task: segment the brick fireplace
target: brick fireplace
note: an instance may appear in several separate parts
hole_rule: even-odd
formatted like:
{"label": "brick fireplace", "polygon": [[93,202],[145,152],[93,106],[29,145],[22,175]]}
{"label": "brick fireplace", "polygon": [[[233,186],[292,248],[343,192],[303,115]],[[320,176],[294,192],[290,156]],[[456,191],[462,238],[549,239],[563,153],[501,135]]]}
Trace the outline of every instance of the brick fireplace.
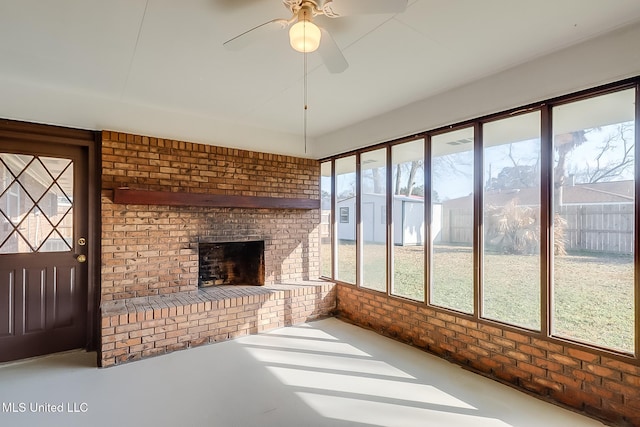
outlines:
{"label": "brick fireplace", "polygon": [[[269,200],[319,200],[319,163],[314,160],[105,131],[102,135],[102,265],[101,309],[102,313],[101,364],[107,366],[153,355],[302,321],[328,314],[336,304],[333,284],[312,281],[319,276],[319,209],[274,208]],[[239,242],[261,241],[263,246],[262,286],[248,294],[231,294],[226,291],[228,284],[199,289],[199,243],[204,242]],[[208,207],[201,204],[155,204],[145,200],[114,203],[114,191],[121,188],[148,191],[182,200],[184,195],[218,197],[217,201],[242,197],[256,201],[253,207]]]}

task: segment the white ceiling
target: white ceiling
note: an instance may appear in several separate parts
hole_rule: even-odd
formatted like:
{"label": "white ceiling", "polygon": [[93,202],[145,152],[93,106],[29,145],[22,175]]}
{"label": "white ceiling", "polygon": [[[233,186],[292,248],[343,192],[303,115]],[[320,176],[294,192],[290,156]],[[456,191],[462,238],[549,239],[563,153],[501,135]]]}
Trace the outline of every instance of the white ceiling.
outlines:
{"label": "white ceiling", "polygon": [[[245,30],[275,18],[288,18],[288,10],[277,0],[0,0],[0,117],[91,129],[117,130],[146,135],[305,156],[303,137],[303,55],[289,48],[286,30],[276,33],[237,53],[224,49],[222,43]],[[640,21],[640,0],[410,0],[408,9],[402,14],[357,16],[334,19],[318,16],[315,22],[329,30],[351,66],[341,74],[329,74],[315,52],[308,55],[308,145],[324,135],[515,66],[572,45]]]}

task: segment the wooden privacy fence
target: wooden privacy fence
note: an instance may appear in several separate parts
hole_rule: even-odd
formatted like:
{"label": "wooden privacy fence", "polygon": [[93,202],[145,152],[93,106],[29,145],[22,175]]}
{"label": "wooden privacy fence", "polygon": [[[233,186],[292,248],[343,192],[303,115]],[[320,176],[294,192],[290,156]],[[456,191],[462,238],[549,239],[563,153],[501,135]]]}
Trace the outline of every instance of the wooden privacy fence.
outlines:
{"label": "wooden privacy fence", "polygon": [[443,208],[442,213],[442,226],[440,239],[441,243],[466,244],[471,244],[473,240],[472,226],[473,222],[473,218],[472,211],[468,209],[463,209],[457,208],[451,209]]}
{"label": "wooden privacy fence", "polygon": [[[626,254],[633,254],[634,236],[634,204],[601,204],[563,205],[555,212],[565,219],[564,229],[565,249],[569,251],[587,251]],[[441,243],[472,244],[472,212],[467,209],[448,209],[444,208],[442,214]]]}
{"label": "wooden privacy fence", "polygon": [[582,250],[612,253],[629,254],[633,253],[634,239],[634,204],[594,204],[592,205],[567,205],[561,206],[558,213],[565,219],[565,247],[567,251],[578,251]]}

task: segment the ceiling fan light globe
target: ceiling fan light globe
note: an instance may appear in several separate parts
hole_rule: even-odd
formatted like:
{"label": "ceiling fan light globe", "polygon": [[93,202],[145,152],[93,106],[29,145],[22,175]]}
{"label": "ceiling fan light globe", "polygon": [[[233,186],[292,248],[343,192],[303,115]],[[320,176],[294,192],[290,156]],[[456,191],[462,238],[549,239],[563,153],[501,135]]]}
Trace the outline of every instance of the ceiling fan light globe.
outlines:
{"label": "ceiling fan light globe", "polygon": [[308,53],[317,50],[320,44],[321,36],[321,30],[314,24],[307,20],[301,20],[289,28],[289,35],[291,47],[298,52]]}

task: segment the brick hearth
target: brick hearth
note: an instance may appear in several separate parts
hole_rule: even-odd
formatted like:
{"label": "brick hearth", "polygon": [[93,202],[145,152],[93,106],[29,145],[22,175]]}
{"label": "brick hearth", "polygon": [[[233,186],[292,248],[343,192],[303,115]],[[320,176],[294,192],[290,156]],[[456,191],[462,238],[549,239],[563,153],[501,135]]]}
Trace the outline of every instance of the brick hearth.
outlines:
{"label": "brick hearth", "polygon": [[191,292],[110,301],[102,304],[102,343],[101,366],[108,366],[205,344],[223,341],[245,335],[257,333],[280,327],[293,325],[331,315],[336,305],[335,285],[327,282],[316,281],[293,284],[258,286],[216,286]]}

